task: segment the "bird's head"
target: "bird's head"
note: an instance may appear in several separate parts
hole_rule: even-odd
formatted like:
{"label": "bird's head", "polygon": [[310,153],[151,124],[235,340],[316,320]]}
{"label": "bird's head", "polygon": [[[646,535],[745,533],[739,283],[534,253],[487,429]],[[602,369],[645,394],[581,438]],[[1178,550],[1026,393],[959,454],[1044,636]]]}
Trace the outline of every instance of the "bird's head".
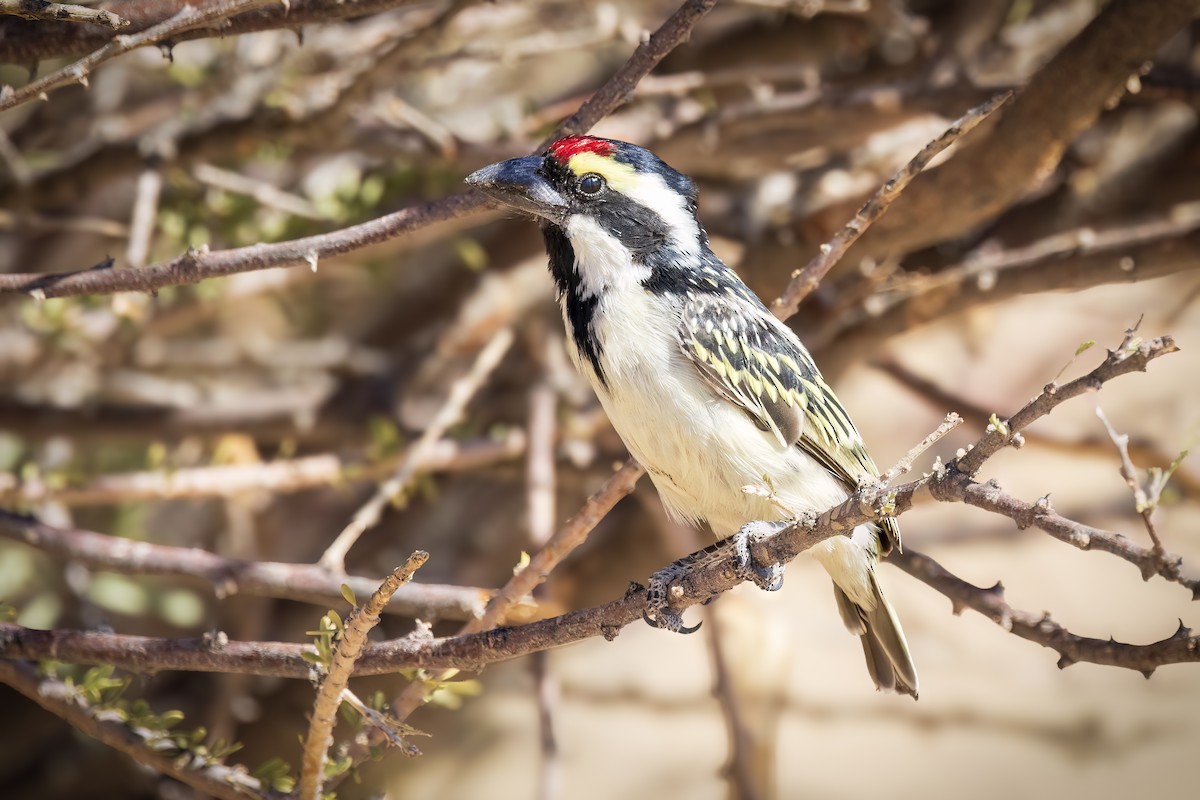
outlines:
{"label": "bird's head", "polygon": [[696,188],[692,181],[647,150],[633,144],[589,136],[571,136],[557,140],[541,155],[508,160],[485,167],[468,176],[466,181],[501,203],[539,218],[544,224],[561,230],[569,238],[577,253],[611,236],[629,252],[635,264],[665,249],[683,254],[697,254],[707,246],[696,216]]}

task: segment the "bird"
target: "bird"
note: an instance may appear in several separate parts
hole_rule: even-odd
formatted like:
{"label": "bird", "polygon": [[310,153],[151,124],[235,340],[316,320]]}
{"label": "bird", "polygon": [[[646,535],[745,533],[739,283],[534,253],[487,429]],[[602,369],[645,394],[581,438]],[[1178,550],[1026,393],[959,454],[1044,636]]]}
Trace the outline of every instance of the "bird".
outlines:
{"label": "bird", "polygon": [[[787,525],[791,516],[822,511],[846,500],[863,480],[877,478],[879,472],[855,426],[800,340],[713,251],[699,217],[697,184],[648,150],[630,142],[575,134],[555,140],[541,154],[505,160],[472,172],[465,181],[502,205],[539,221],[564,323],[567,349],[578,370],[588,379],[613,426],[633,456],[646,468],[670,517],[695,526],[706,522],[720,540],[745,535],[749,524]],[[832,577],[837,606],[846,627],[861,639],[868,669],[877,689],[918,697],[918,677],[899,619],[883,592],[876,569],[879,558],[902,544],[896,519],[883,518],[817,544],[810,552]],[[782,568],[754,566],[754,579],[765,589],[779,588]],[[747,492],[765,481],[769,491]]]}

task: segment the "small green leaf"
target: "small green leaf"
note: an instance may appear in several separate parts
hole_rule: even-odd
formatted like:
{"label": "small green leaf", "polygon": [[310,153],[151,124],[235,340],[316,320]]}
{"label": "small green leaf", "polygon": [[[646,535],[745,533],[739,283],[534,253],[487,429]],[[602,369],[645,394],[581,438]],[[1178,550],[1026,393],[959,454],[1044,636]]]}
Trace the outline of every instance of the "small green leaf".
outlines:
{"label": "small green leaf", "polygon": [[1081,343],[1077,348],[1074,355],[1077,357],[1088,350],[1095,346],[1096,342],[1095,340],[1088,340]]}
{"label": "small green leaf", "polygon": [[343,583],[340,587],[340,591],[343,598],[352,606],[357,606],[357,603],[354,591],[348,584]]}

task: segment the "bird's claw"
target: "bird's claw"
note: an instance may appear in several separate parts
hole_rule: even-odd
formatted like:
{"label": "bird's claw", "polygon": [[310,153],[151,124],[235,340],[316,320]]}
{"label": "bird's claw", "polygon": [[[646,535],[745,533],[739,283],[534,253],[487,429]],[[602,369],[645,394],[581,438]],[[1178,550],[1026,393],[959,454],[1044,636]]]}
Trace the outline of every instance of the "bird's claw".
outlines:
{"label": "bird's claw", "polygon": [[642,615],[645,622],[651,626],[682,634],[692,634],[701,627],[701,622],[691,626],[684,625],[682,615],[670,607],[669,598],[669,587],[686,573],[684,565],[679,562],[675,562],[651,576],[647,590],[647,603]]}
{"label": "bird's claw", "polygon": [[788,521],[778,522],[754,521],[745,525],[731,538],[735,560],[740,576],[753,582],[765,591],[776,591],[782,586],[784,577],[783,566],[777,562],[764,566],[755,560],[752,550],[761,540],[776,533],[794,524]]}

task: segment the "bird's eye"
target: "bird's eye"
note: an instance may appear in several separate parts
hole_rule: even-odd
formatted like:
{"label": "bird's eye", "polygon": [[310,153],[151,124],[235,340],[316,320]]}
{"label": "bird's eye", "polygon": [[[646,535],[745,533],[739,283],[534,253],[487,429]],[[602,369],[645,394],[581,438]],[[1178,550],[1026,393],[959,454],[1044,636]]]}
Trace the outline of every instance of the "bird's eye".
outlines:
{"label": "bird's eye", "polygon": [[586,195],[596,195],[604,188],[604,179],[599,175],[595,173],[588,173],[581,177],[578,186],[580,192]]}

